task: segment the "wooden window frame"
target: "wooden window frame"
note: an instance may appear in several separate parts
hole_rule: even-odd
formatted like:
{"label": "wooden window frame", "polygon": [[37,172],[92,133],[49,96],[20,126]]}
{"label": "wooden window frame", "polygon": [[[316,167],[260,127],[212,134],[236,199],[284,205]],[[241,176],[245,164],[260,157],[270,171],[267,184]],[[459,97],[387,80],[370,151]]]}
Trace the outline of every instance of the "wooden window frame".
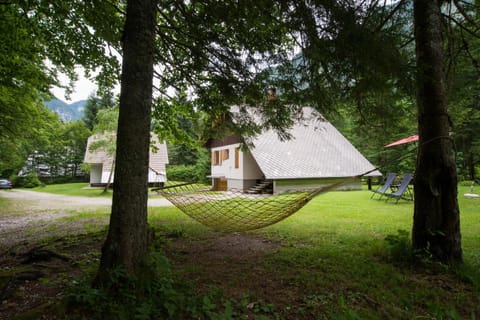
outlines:
{"label": "wooden window frame", "polygon": [[211,162],[212,166],[217,166],[222,165],[222,162],[229,159],[229,149],[223,149],[219,150],[212,150],[211,153]]}
{"label": "wooden window frame", "polygon": [[229,158],[229,149],[222,149],[221,151],[220,149],[221,157],[221,161],[226,160],[230,159]]}
{"label": "wooden window frame", "polygon": [[238,147],[236,148],[235,149],[234,166],[235,169],[238,169],[240,166],[239,160],[241,159],[239,159],[240,153],[240,148]]}

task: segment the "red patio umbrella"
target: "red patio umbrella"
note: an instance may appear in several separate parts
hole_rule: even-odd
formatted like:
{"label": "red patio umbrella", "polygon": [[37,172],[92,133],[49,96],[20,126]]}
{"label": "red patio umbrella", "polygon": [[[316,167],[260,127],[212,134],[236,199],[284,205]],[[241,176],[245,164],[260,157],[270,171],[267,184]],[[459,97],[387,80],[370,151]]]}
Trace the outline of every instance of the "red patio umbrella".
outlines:
{"label": "red patio umbrella", "polygon": [[397,141],[396,141],[384,146],[385,148],[394,146],[404,144],[418,141],[419,137],[418,135],[413,135],[406,138],[401,139]]}

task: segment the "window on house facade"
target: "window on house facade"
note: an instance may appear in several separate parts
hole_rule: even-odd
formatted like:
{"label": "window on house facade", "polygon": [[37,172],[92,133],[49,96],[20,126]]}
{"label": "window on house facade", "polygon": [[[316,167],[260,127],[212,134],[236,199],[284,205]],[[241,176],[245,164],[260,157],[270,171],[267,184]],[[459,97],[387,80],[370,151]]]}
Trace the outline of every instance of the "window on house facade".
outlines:
{"label": "window on house facade", "polygon": [[225,149],[221,150],[217,150],[213,151],[212,149],[211,158],[211,162],[213,166],[221,165],[222,163],[222,161],[230,159],[229,158],[229,151],[228,149]]}
{"label": "window on house facade", "polygon": [[225,149],[220,151],[221,155],[221,159],[222,161],[224,160],[228,160],[229,158],[229,149]]}
{"label": "window on house facade", "polygon": [[213,151],[212,149],[211,158],[211,163],[213,166],[218,165],[219,165],[220,159],[219,155],[219,151]]}
{"label": "window on house facade", "polygon": [[234,162],[234,166],[237,170],[239,167],[239,156],[240,148],[236,147],[238,148],[235,148],[235,155]]}

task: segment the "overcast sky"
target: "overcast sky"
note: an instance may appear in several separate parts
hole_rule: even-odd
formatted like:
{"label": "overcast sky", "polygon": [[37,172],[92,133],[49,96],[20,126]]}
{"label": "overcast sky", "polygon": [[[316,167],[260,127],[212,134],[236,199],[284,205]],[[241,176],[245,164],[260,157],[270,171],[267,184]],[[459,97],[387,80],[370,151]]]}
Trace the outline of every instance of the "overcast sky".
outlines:
{"label": "overcast sky", "polygon": [[95,92],[97,88],[95,84],[91,81],[83,77],[83,74],[79,74],[79,81],[75,83],[74,92],[70,95],[70,99],[65,98],[65,90],[57,87],[53,87],[51,91],[55,96],[56,98],[64,101],[68,103],[76,102],[76,101],[88,99],[89,95]]}

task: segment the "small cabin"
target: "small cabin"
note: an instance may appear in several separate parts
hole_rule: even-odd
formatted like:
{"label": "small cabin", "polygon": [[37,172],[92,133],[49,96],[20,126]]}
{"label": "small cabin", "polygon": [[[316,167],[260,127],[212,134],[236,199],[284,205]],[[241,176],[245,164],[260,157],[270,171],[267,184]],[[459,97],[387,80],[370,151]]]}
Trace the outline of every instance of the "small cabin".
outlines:
{"label": "small cabin", "polygon": [[211,150],[211,173],[212,185],[215,190],[238,190],[249,193],[272,193],[277,194],[287,191],[313,189],[353,177],[351,184],[342,185],[341,189],[361,189],[361,180],[358,176],[366,174],[367,177],[377,177],[382,175],[331,123],[326,120],[315,110],[309,107],[303,107],[301,116],[288,131],[292,138],[288,140],[281,140],[273,130],[266,130],[252,139],[252,148],[245,148],[242,137],[234,136],[228,136],[223,139],[208,139],[206,146]]}
{"label": "small cabin", "polygon": [[[94,142],[106,139],[108,139],[108,135],[112,135],[115,133],[94,134],[88,138],[87,147],[84,159],[84,163],[90,164],[90,186],[105,186],[110,179],[111,184],[113,181],[113,163],[114,155],[108,153],[104,148],[100,148],[90,151],[91,147]],[[162,186],[167,181],[166,168],[166,164],[168,164],[168,156],[167,147],[165,142],[160,142],[155,134],[151,133],[151,146],[149,160],[149,166],[148,181],[149,185]]]}

